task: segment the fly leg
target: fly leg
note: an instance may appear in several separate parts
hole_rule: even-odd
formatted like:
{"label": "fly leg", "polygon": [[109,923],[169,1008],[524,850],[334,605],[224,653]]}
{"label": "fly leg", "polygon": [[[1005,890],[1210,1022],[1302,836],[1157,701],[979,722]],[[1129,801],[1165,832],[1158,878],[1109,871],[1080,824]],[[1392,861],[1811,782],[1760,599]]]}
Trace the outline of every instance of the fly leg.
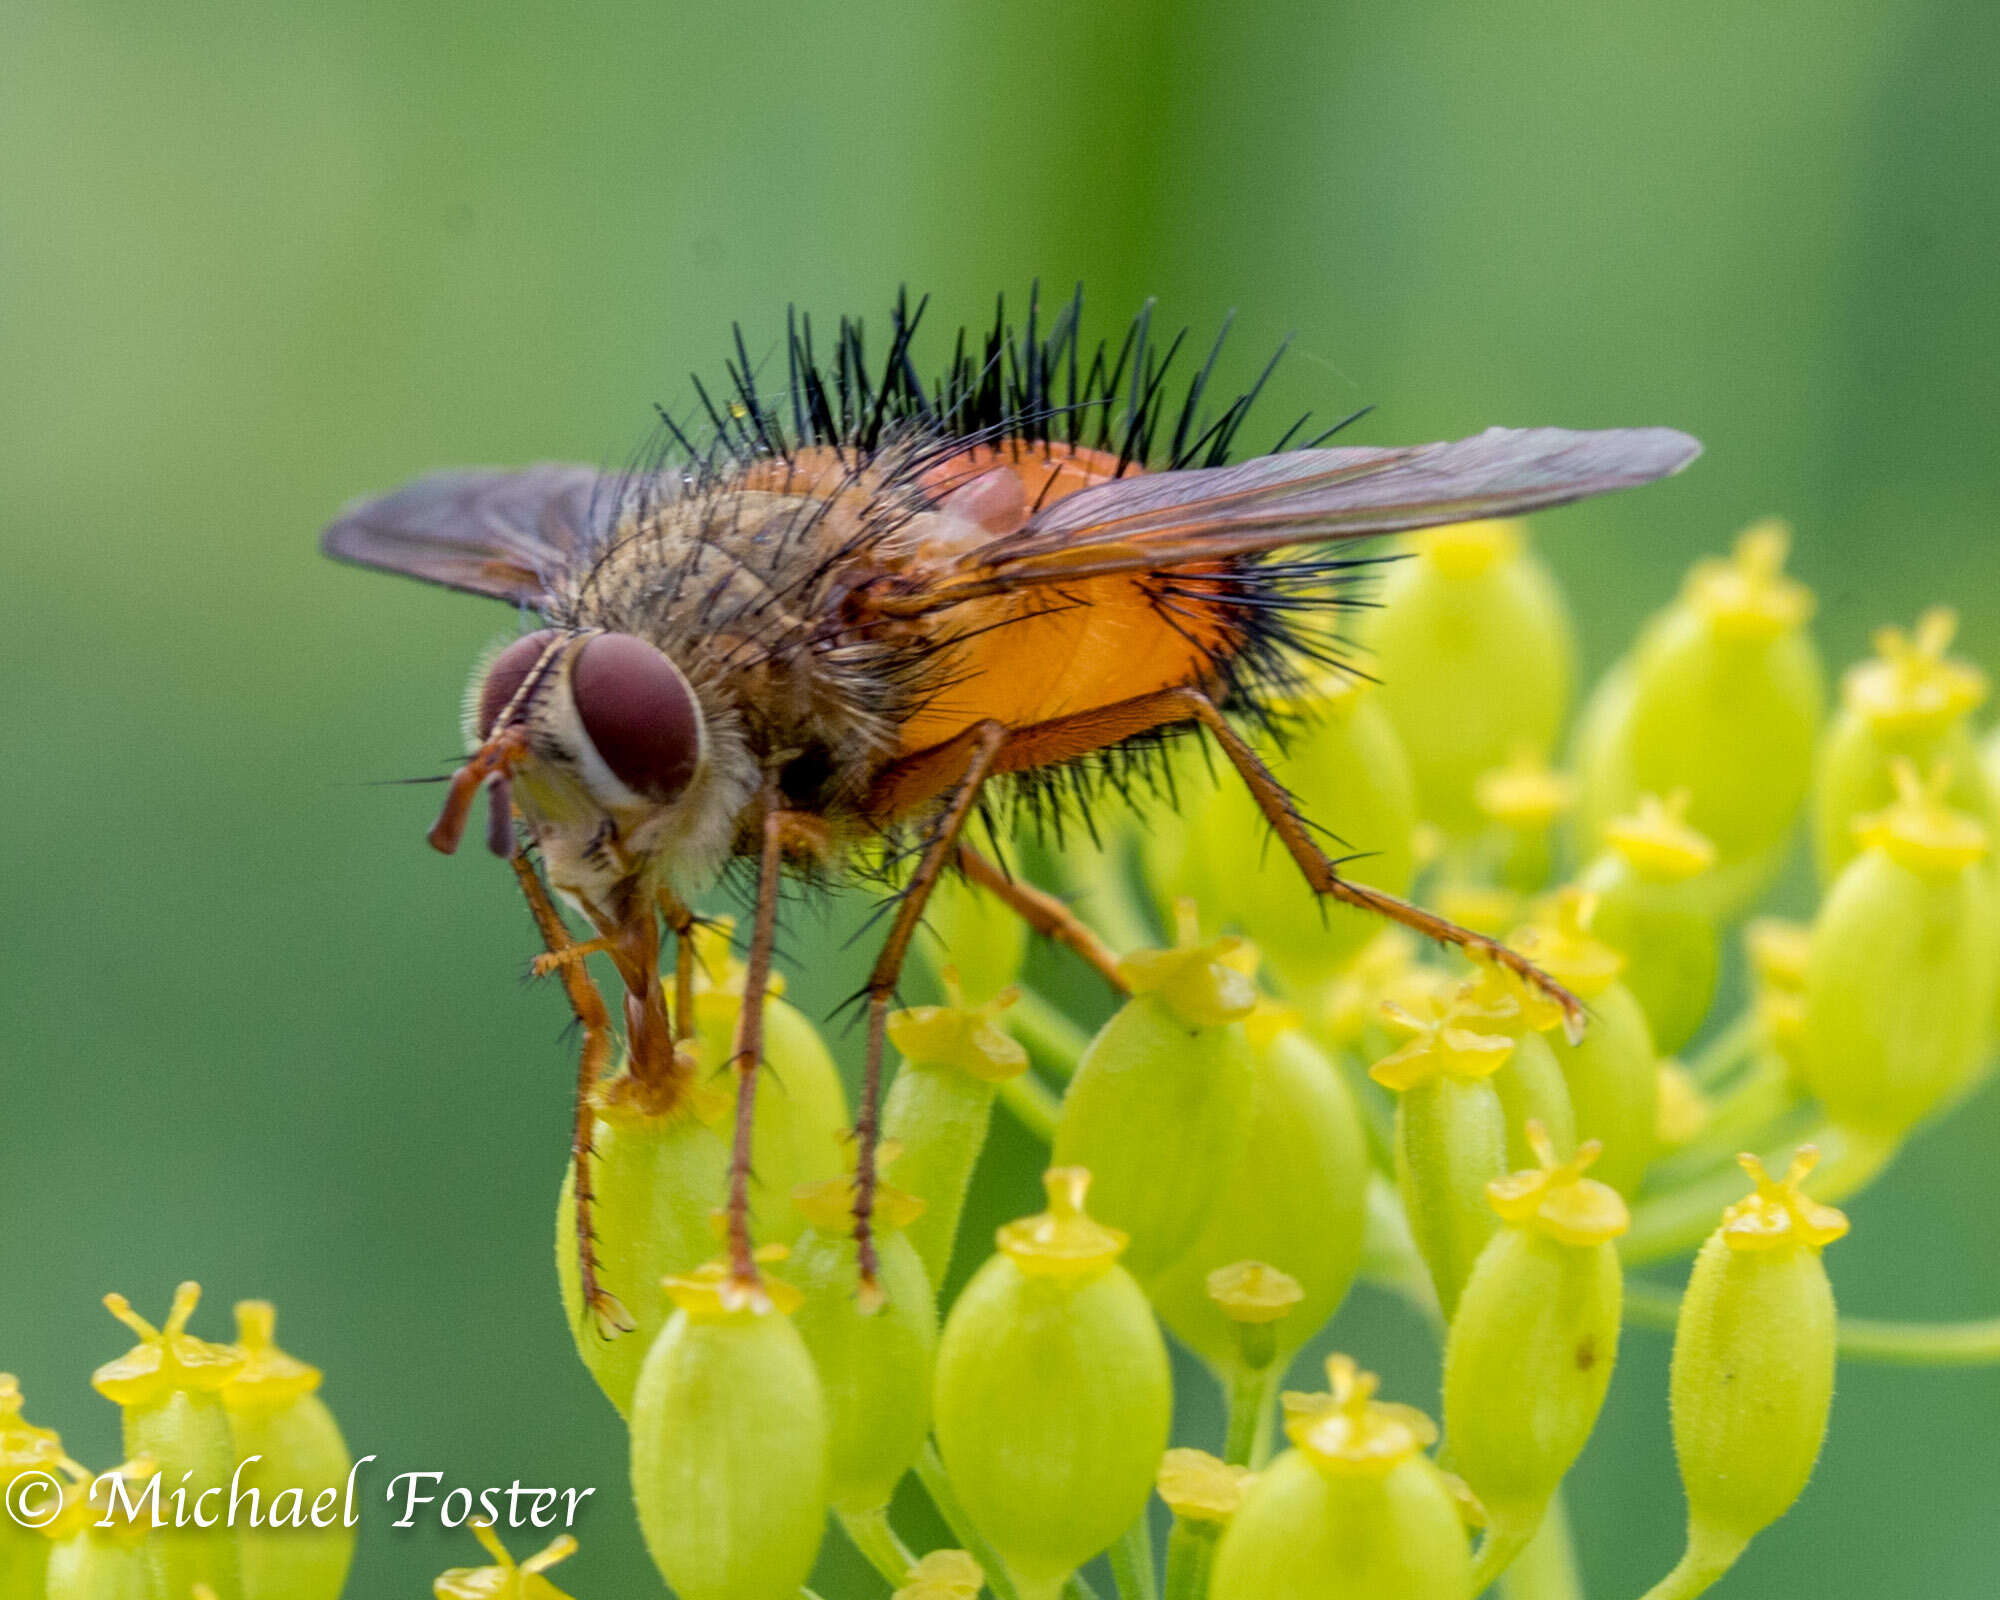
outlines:
{"label": "fly leg", "polygon": [[1025,921],[1032,930],[1075,952],[1121,995],[1130,991],[1119,970],[1119,955],[1062,900],[1030,884],[1012,878],[972,846],[961,842],[957,848],[958,864],[966,879],[993,895]]}
{"label": "fly leg", "polygon": [[526,853],[518,851],[509,857],[549,954],[555,958],[567,997],[583,1031],[572,1138],[575,1220],[582,1299],[601,1336],[609,1337],[629,1331],[636,1325],[623,1304],[600,1284],[594,1227],[595,1190],[592,1168],[593,1090],[610,1059],[613,1043],[610,1017],[602,996],[580,958],[567,958],[578,947]]}
{"label": "fly leg", "polygon": [[694,1035],[693,1002],[694,951],[691,936],[697,920],[693,912],[668,890],[660,889],[656,891],[656,900],[663,922],[675,938],[675,969],[672,1032],[676,1042],[690,1039]]}
{"label": "fly leg", "polygon": [[[750,1196],[756,1087],[762,1058],[764,1007],[772,966],[781,871],[788,842],[812,834],[811,820],[779,808],[776,788],[766,788],[763,798],[766,807],[761,833],[755,905],[742,988],[742,1002],[729,1061],[737,1079],[734,1125],[726,1211],[726,1236],[730,1273],[724,1292],[725,1304],[764,1309],[770,1304],[756,1262],[750,1227]],[[692,961],[690,941],[683,935],[679,948]],[[691,968],[677,959],[677,977],[685,969],[691,986]]]}
{"label": "fly leg", "polygon": [[932,891],[960,847],[960,837],[977,797],[1009,735],[1005,725],[987,718],[939,749],[939,760],[949,760],[959,769],[955,787],[929,832],[922,855],[897,904],[895,914],[864,988],[868,1006],[865,1064],[861,1103],[854,1129],[857,1148],[853,1219],[863,1309],[873,1309],[881,1300],[872,1220],[877,1186],[876,1159],[880,1128],[881,1083],[888,1013],[909,947]]}
{"label": "fly leg", "polygon": [[1179,707],[1172,720],[1193,719],[1212,734],[1309,885],[1317,893],[1385,917],[1424,936],[1490,958],[1557,1002],[1563,1008],[1565,1032],[1573,1042],[1581,1039],[1586,1013],[1579,1000],[1520,953],[1397,897],[1343,878],[1332,859],[1317,845],[1289,793],[1207,695],[1193,689],[1167,690],[1160,698]]}

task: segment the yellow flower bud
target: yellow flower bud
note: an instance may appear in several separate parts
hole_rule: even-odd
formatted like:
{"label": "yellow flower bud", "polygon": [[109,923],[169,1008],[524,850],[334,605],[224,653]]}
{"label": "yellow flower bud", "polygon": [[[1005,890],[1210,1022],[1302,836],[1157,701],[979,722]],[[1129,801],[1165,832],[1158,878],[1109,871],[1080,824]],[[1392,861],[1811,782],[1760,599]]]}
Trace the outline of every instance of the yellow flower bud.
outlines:
{"label": "yellow flower bud", "polygon": [[1457,835],[1475,833],[1482,823],[1473,796],[1478,776],[1508,763],[1523,749],[1540,758],[1552,749],[1564,718],[1572,685],[1574,648],[1567,609],[1551,573],[1530,547],[1520,523],[1486,521],[1433,529],[1409,538],[1414,555],[1391,566],[1382,587],[1381,608],[1369,617],[1363,634],[1375,652],[1383,702],[1410,757],[1422,816]]}
{"label": "yellow flower bud", "polygon": [[544,1550],[517,1565],[486,1520],[473,1520],[472,1531],[497,1564],[479,1568],[454,1568],[441,1575],[432,1586],[436,1600],[569,1600],[568,1596],[542,1574],[574,1553],[578,1546],[574,1538],[566,1534],[551,1542]]}
{"label": "yellow flower bud", "polygon": [[[844,1091],[828,1048],[810,1019],[781,998],[783,983],[775,981],[765,997],[764,1078],[756,1099],[754,1137],[756,1155],[753,1218],[759,1241],[789,1243],[806,1224],[790,1202],[798,1187],[840,1177],[839,1137],[850,1126]],[[730,953],[731,923],[721,920],[699,926],[693,934],[697,953],[694,1044],[703,1070],[715,1075],[714,1086],[734,1094],[734,1079],[729,1064],[742,1003],[743,967]]]}
{"label": "yellow flower bud", "polygon": [[2000,939],[1983,826],[1942,803],[1940,781],[1924,787],[1907,763],[1900,763],[1898,802],[1858,824],[1868,848],[1848,864],[1827,894],[1813,927],[1805,981],[1803,1047],[1798,1065],[1835,1121],[1871,1138],[1894,1140],[1969,1082],[1986,1049]]}
{"label": "yellow flower bud", "polygon": [[[924,1201],[878,1181],[874,1213],[882,1304],[871,1311],[855,1292],[860,1277],[852,1238],[853,1180],[851,1176],[802,1191],[794,1200],[813,1221],[790,1256],[786,1275],[803,1293],[793,1320],[817,1367],[826,1407],[828,1435],[828,1498],[835,1511],[851,1515],[883,1508],[921,1450],[929,1430],[933,1365],[938,1335],[936,1307],[924,1267],[904,1229],[924,1212]],[[881,1165],[903,1165],[895,1145],[887,1142],[880,1149]]]}
{"label": "yellow flower bud", "polygon": [[1211,1600],[1464,1600],[1470,1592],[1470,1560],[1464,1522],[1443,1474],[1421,1452],[1436,1437],[1426,1418],[1408,1408],[1375,1402],[1373,1375],[1358,1373],[1345,1356],[1328,1360],[1332,1392],[1325,1404],[1292,1417],[1285,1430],[1294,1444],[1251,1483],[1219,1544],[1209,1591]]}
{"label": "yellow flower bud", "polygon": [[986,1575],[971,1555],[963,1550],[946,1549],[930,1552],[915,1563],[905,1584],[895,1590],[890,1600],[976,1600],[985,1584]]}
{"label": "yellow flower bud", "polygon": [[1842,1213],[1811,1201],[1799,1188],[1817,1154],[1807,1147],[1781,1180],[1770,1179],[1754,1155],[1740,1158],[1757,1186],[1751,1196],[1731,1207],[1699,1253],[1682,1302],[1673,1352],[1670,1388],[1674,1440],[1688,1505],[1688,1548],[1675,1574],[1659,1587],[1678,1596],[1695,1594],[1731,1565],[1752,1537],[1788,1510],[1807,1482],[1824,1436],[1834,1377],[1837,1315],[1819,1251],[1848,1230]]}
{"label": "yellow flower bud", "polygon": [[1333,1314],[1345,1297],[1360,1262],[1369,1161],[1358,1112],[1338,1070],[1276,1007],[1253,1015],[1249,1027],[1254,1074],[1248,1133],[1234,1166],[1219,1187],[1201,1229],[1186,1251],[1150,1286],[1153,1305],[1176,1335],[1219,1372],[1237,1366],[1238,1335],[1212,1294],[1214,1273],[1246,1261],[1265,1263],[1295,1281],[1295,1304],[1274,1333],[1272,1359],[1287,1361]]}
{"label": "yellow flower bud", "polygon": [[1539,921],[1516,933],[1510,942],[1585,1001],[1591,1013],[1588,1029],[1578,1043],[1553,1035],[1548,1041],[1566,1079],[1578,1139],[1597,1139],[1604,1148],[1597,1178],[1630,1195],[1654,1155],[1658,1115],[1657,1055],[1643,1010],[1619,978],[1626,964],[1623,954],[1595,935],[1596,898],[1578,889],[1565,889],[1552,898]]}
{"label": "yellow flower bud", "polygon": [[[24,1473],[47,1474],[65,1459],[57,1432],[28,1423],[22,1415],[24,1403],[17,1378],[11,1373],[0,1373],[0,1491],[11,1491],[14,1481]],[[39,1530],[23,1526],[16,1518],[0,1511],[0,1596],[38,1597],[51,1546],[47,1537]]]}
{"label": "yellow flower bud", "polygon": [[1685,823],[1686,789],[1665,798],[1643,795],[1634,814],[1613,818],[1606,828],[1606,848],[1584,872],[1580,886],[1596,897],[1595,932],[1627,958],[1621,978],[1647,1016],[1656,1051],[1677,1051],[1693,1037],[1710,1010],[1720,966],[1720,934],[1702,883],[1717,858],[1712,843]]}
{"label": "yellow flower bud", "polygon": [[919,1007],[890,1014],[888,1036],[903,1058],[884,1105],[884,1137],[902,1146],[898,1183],[923,1201],[923,1209],[908,1225],[907,1234],[933,1286],[942,1285],[949,1269],[965,1196],[986,1137],[998,1084],[1027,1070],[1027,1052],[999,1026],[1000,1016],[1015,996],[1005,990],[977,1009],[965,1007],[954,992],[946,1005]]}
{"label": "yellow flower bud", "polygon": [[243,1368],[220,1389],[238,1460],[245,1462],[239,1487],[257,1495],[255,1525],[238,1528],[246,1600],[338,1600],[352,1559],[356,1532],[335,1516],[330,1526],[315,1526],[311,1511],[337,1506],[353,1462],[335,1419],[318,1394],[320,1370],[293,1358],[275,1344],[276,1310],[266,1301],[244,1301],[236,1306],[238,1345],[245,1357]]}
{"label": "yellow flower bud", "polygon": [[1016,983],[1027,954],[1029,929],[1025,921],[997,896],[951,872],[937,883],[925,907],[923,929],[916,946],[943,986],[948,978],[976,1007],[990,1001]]}
{"label": "yellow flower bud", "polygon": [[1507,1139],[1504,1110],[1491,1078],[1514,1052],[1515,1042],[1472,1006],[1475,985],[1461,985],[1451,998],[1434,1000],[1423,1017],[1384,1005],[1391,1022],[1413,1035],[1408,1044],[1375,1064],[1370,1076],[1398,1093],[1395,1135],[1396,1176],[1411,1234],[1427,1266],[1441,1306],[1449,1318],[1475,1261],[1497,1224],[1483,1197],[1486,1183],[1505,1172]]}
{"label": "yellow flower bud", "polygon": [[827,1412],[815,1364],[789,1313],[800,1303],[796,1288],[766,1276],[767,1304],[738,1306],[727,1290],[728,1268],[718,1261],[669,1282],[677,1310],[652,1346],[640,1375],[630,1418],[633,1493],[645,1542],[657,1567],[681,1600],[764,1600],[793,1593],[810,1573],[823,1533],[827,1504]]}
{"label": "yellow flower bud", "polygon": [[1481,1253],[1452,1321],[1445,1358],[1444,1413],[1451,1463],[1486,1510],[1492,1532],[1481,1552],[1480,1577],[1490,1580],[1532,1537],[1556,1488],[1580,1453],[1596,1421],[1615,1362],[1621,1318],[1622,1277],[1613,1240],[1629,1228],[1629,1215],[1618,1192],[1583,1175],[1599,1151],[1588,1141],[1567,1161],[1561,1160],[1538,1123],[1528,1130],[1538,1164],[1488,1184],[1488,1201],[1506,1224]]}
{"label": "yellow flower bud", "polygon": [[1129,1270],[1147,1284],[1189,1251],[1241,1156],[1251,1120],[1257,1070],[1242,1022],[1256,1005],[1256,987],[1244,969],[1252,954],[1237,939],[1198,945],[1190,917],[1176,949],[1127,955],[1122,969],[1135,994],[1092,1039],[1067,1090],[1053,1140],[1052,1159],[1057,1165],[1084,1167],[1092,1173],[1094,1210],[1130,1234]]}
{"label": "yellow flower bud", "polygon": [[[34,1600],[150,1600],[157,1594],[146,1544],[151,1512],[143,1510],[135,1517],[125,1514],[108,1487],[92,1497],[90,1480],[72,1485],[61,1518],[44,1531],[49,1543],[46,1588],[10,1590],[0,1586],[0,1594]],[[146,1487],[158,1468],[150,1458],[139,1457],[108,1473],[125,1481],[124,1504],[142,1502]],[[196,1585],[195,1593],[207,1589],[207,1585]]]}
{"label": "yellow flower bud", "polygon": [[1894,763],[1904,759],[1926,773],[1947,764],[1953,774],[1941,799],[1990,828],[2000,825],[2000,798],[1980,762],[1970,726],[1970,715],[1986,700],[1987,677],[1975,667],[1946,655],[1957,628],[1957,614],[1947,607],[1927,610],[1910,633],[1888,626],[1875,633],[1876,656],[1850,669],[1842,684],[1842,707],[1821,746],[1813,812],[1813,848],[1822,883],[1830,882],[1861,847],[1854,830],[1855,819],[1895,801]]}
{"label": "yellow flower bud", "polygon": [[1517,750],[1508,764],[1482,773],[1475,782],[1474,799],[1480,814],[1492,824],[1487,830],[1494,848],[1494,873],[1507,890],[1532,894],[1546,883],[1551,869],[1553,827],[1575,804],[1575,781],[1550,767],[1535,749],[1525,746]]}
{"label": "yellow flower bud", "polygon": [[700,1085],[663,1107],[627,1072],[598,1086],[592,1138],[595,1233],[601,1284],[624,1306],[634,1325],[630,1332],[608,1336],[583,1307],[574,1216],[574,1163],[567,1170],[559,1196],[555,1232],[556,1268],[568,1325],[583,1363],[622,1416],[628,1415],[645,1356],[674,1309],[662,1284],[668,1276],[693,1271],[715,1248],[710,1214],[725,1191],[728,1151],[724,1136],[712,1122],[728,1101],[709,1085]]}
{"label": "yellow flower bud", "polygon": [[218,1500],[227,1496],[230,1476],[238,1460],[220,1391],[245,1368],[246,1354],[236,1347],[209,1343],[187,1334],[186,1326],[200,1300],[200,1285],[185,1281],[177,1290],[164,1326],[157,1329],[136,1315],[122,1295],[107,1295],[105,1306],[141,1340],[127,1355],[98,1368],[91,1379],[98,1392],[121,1406],[127,1455],[153,1460],[160,1472],[163,1497],[184,1488],[190,1513],[189,1525],[152,1530],[145,1544],[146,1559],[158,1594],[185,1595],[197,1583],[206,1583],[220,1600],[245,1600],[238,1539],[223,1519],[207,1529],[192,1525],[192,1513],[203,1493],[210,1494],[209,1513],[215,1514]]}
{"label": "yellow flower bud", "polygon": [[1583,715],[1578,738],[1582,836],[1594,847],[1612,818],[1630,812],[1641,795],[1690,791],[1688,822],[1714,844],[1719,854],[1718,872],[1703,885],[1709,911],[1719,917],[1748,902],[1774,872],[1809,786],[1824,697],[1822,667],[1804,626],[1814,604],[1810,592],[1781,572],[1790,537],[1787,526],[1772,520],[1745,530],[1730,559],[1703,561],[1692,570],[1680,598],[1648,623],[1627,659],[1602,679]]}
{"label": "yellow flower bud", "polygon": [[970,1280],[947,1318],[936,1361],[935,1428],[939,1450],[965,1510],[1011,1571],[1025,1600],[1046,1600],[1058,1593],[1067,1575],[1118,1537],[1144,1508],[1166,1443],[1171,1417],[1171,1387],[1166,1350],[1145,1297],[1117,1261],[1126,1236],[1095,1221],[1082,1208],[1090,1175],[1073,1167],[1048,1172],[1049,1211],[1001,1228],[997,1253]]}

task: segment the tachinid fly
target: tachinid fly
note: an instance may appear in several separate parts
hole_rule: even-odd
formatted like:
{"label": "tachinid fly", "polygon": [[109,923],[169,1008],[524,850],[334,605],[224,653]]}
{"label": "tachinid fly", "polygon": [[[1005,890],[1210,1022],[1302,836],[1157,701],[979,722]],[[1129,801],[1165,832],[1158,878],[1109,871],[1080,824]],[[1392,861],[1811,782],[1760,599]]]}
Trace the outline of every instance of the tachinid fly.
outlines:
{"label": "tachinid fly", "polygon": [[[1359,564],[1340,542],[1366,535],[1545,508],[1675,473],[1700,447],[1673,429],[1495,429],[1465,440],[1401,448],[1298,447],[1227,465],[1255,391],[1211,407],[1212,353],[1169,402],[1178,339],[1161,349],[1143,314],[1117,347],[1083,348],[1076,298],[1043,330],[1033,304],[1018,333],[1003,313],[983,340],[962,334],[944,376],[926,385],[911,352],[918,315],[897,304],[884,358],[869,365],[859,323],[842,322],[830,352],[815,351],[809,322],[791,323],[783,383],[761,388],[739,333],[727,391],[694,430],[669,421],[655,460],[621,475],[569,464],[439,473],[344,511],[322,539],[329,555],[516,603],[542,622],[486,662],[470,696],[468,747],[430,842],[455,850],[480,788],[491,800],[489,844],[511,862],[583,1030],[575,1142],[578,1245],[585,1302],[607,1332],[628,1319],[600,1282],[591,1238],[590,1092],[612,1060],[616,1024],[581,957],[603,951],[620,976],[632,1082],[660,1108],[692,1091],[690,904],[732,860],[754,865],[756,885],[741,1019],[733,1048],[738,1100],[727,1207],[732,1293],[749,1303],[762,1295],[750,1234],[751,1123],[781,875],[835,873],[900,838],[913,862],[869,977],[854,1222],[865,1295],[875,1294],[871,1218],[885,1022],[908,946],[940,874],[958,869],[1117,980],[1110,958],[1065,908],[965,843],[965,824],[1000,783],[1032,808],[1125,774],[1173,734],[1203,728],[1251,791],[1282,845],[1315,891],[1498,958],[1581,1015],[1574,1000],[1520,957],[1407,903],[1344,879],[1247,739],[1329,648],[1313,621]],[[661,925],[675,938],[674,1004],[660,982]],[[591,938],[576,937],[557,908],[565,902],[589,922]]]}

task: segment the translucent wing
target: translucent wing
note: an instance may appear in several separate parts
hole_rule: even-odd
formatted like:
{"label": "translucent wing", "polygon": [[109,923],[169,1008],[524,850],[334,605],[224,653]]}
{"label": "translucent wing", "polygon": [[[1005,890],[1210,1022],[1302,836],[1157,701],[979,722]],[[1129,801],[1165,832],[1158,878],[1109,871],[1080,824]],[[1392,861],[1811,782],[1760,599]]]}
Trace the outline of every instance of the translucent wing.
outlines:
{"label": "translucent wing", "polygon": [[571,562],[589,540],[600,503],[612,497],[595,467],[546,463],[519,470],[455,470],[428,475],[387,495],[351,504],[322,534],[322,551],[336,559],[411,576],[463,591],[529,604],[541,600],[552,574]]}
{"label": "translucent wing", "polygon": [[1406,448],[1305,450],[1223,467],[1138,475],[1074,493],[1036,513],[1022,529],[966,551],[906,596],[884,596],[879,607],[889,614],[915,614],[1023,586],[1257,554],[1280,548],[1541,509],[1668,476],[1699,455],[1699,442],[1673,429],[1651,428],[1583,432],[1548,428],[1524,430],[1493,429],[1468,439]]}

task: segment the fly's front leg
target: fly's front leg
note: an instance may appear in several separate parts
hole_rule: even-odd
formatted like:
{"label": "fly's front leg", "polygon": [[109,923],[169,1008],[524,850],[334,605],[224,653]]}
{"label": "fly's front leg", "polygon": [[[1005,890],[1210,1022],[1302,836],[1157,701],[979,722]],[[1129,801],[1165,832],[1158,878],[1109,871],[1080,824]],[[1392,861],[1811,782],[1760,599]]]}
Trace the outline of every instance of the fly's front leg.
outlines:
{"label": "fly's front leg", "polygon": [[600,1284],[594,1227],[595,1190],[592,1167],[593,1089],[610,1061],[614,1041],[609,1013],[602,997],[581,959],[564,959],[582,943],[573,939],[527,854],[519,851],[509,858],[550,956],[556,957],[565,992],[583,1032],[572,1137],[576,1236],[582,1299],[602,1337],[630,1331],[636,1325],[623,1304]]}
{"label": "fly's front leg", "polygon": [[1565,1033],[1573,1043],[1581,1039],[1587,1014],[1579,1000],[1524,956],[1495,941],[1397,897],[1343,878],[1331,858],[1316,844],[1288,792],[1206,695],[1191,689],[1168,691],[1161,697],[1183,708],[1174,720],[1192,719],[1212,733],[1309,885],[1317,893],[1388,918],[1428,938],[1487,956],[1557,1002],[1563,1010]]}
{"label": "fly's front leg", "polygon": [[865,1067],[861,1104],[854,1128],[857,1150],[853,1215],[862,1308],[871,1310],[880,1304],[879,1271],[872,1222],[877,1183],[876,1159],[879,1136],[882,1067],[886,1046],[886,1021],[904,961],[928,900],[942,874],[959,849],[959,839],[982,787],[1009,735],[1003,723],[989,719],[974,725],[940,752],[940,759],[955,758],[961,772],[949,801],[932,828],[919,863],[902,894],[888,932],[865,986],[868,1007]]}
{"label": "fly's front leg", "polygon": [[656,900],[662,920],[675,939],[675,959],[673,1025],[673,1036],[677,1042],[691,1039],[695,1032],[693,999],[694,953],[692,934],[697,922],[696,915],[670,891],[660,888],[656,893]]}
{"label": "fly's front leg", "polygon": [[766,808],[762,830],[755,906],[742,988],[742,1001],[730,1061],[738,1079],[726,1215],[726,1234],[731,1275],[723,1288],[726,1305],[764,1309],[770,1305],[755,1258],[750,1226],[749,1186],[752,1175],[755,1098],[762,1055],[764,1008],[771,970],[780,879],[786,845],[796,833],[808,827],[807,819],[778,808],[778,792],[768,786],[763,797]]}

